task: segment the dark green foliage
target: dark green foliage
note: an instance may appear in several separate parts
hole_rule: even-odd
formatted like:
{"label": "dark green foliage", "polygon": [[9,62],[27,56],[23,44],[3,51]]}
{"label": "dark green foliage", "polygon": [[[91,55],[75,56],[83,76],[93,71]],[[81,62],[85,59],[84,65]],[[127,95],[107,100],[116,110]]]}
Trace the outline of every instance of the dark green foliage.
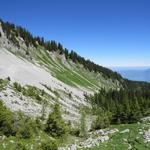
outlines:
{"label": "dark green foliage", "polygon": [[16,144],[15,148],[12,150],[27,150],[24,144],[20,141],[19,140]]}
{"label": "dark green foliage", "polygon": [[80,134],[78,134],[82,137],[86,137],[87,135],[86,121],[86,115],[84,111],[81,111],[80,125]]}
{"label": "dark green foliage", "polygon": [[143,117],[144,116],[148,115],[148,113],[150,109],[150,95],[149,90],[135,90],[129,89],[131,90],[121,90],[119,91],[111,90],[107,92],[103,89],[94,95],[90,100],[93,107],[94,112],[95,110],[100,108],[104,110],[105,111],[103,112],[108,111],[112,113],[112,117],[111,122],[114,123],[133,123],[139,121],[139,119]]}
{"label": "dark green foliage", "polygon": [[14,81],[13,86],[15,89],[16,90],[19,92],[23,91],[22,90],[22,88],[20,84],[16,82],[15,83]]}
{"label": "dark green foliage", "polygon": [[33,86],[29,86],[29,85],[25,87],[22,87],[19,83],[15,82],[13,84],[14,89],[19,92],[23,92],[21,93],[25,96],[27,96],[37,100],[38,102],[42,102],[42,98],[41,95],[42,97],[45,93],[45,91],[43,90],[37,89],[37,88]]}
{"label": "dark green foliage", "polygon": [[72,61],[76,63],[77,61],[77,57],[78,57],[77,53],[72,50],[69,55],[69,57]]}
{"label": "dark green foliage", "polygon": [[80,136],[80,128],[78,127],[74,128],[71,128],[70,133],[72,135],[78,137]]}
{"label": "dark green foliage", "polygon": [[39,93],[37,93],[37,88],[32,86],[27,86],[25,93],[26,96],[32,97],[39,101],[43,100],[42,99],[39,95]]}
{"label": "dark green foliage", "polygon": [[150,89],[150,83],[145,82],[141,81],[132,81],[125,79],[124,86],[124,88],[128,90],[129,89],[131,89],[133,91],[137,91],[141,92],[142,91],[146,91]]}
{"label": "dark green foliage", "polygon": [[46,109],[46,104],[44,103],[42,104],[41,117],[40,116],[41,120],[44,120],[45,119]]}
{"label": "dark green foliage", "polygon": [[0,91],[5,90],[8,85],[10,81],[10,78],[9,77],[5,79],[0,79]]}
{"label": "dark green foliage", "polygon": [[69,53],[68,48],[67,50],[65,47],[64,52],[66,59],[68,59]]}
{"label": "dark green foliage", "polygon": [[7,77],[7,80],[10,81],[11,81],[10,77]]}
{"label": "dark green foliage", "polygon": [[53,109],[52,113],[50,113],[48,118],[47,121],[46,125],[45,130],[48,134],[54,137],[62,137],[66,135],[68,130],[67,125],[64,121],[61,115],[60,107],[59,104],[55,104]]}
{"label": "dark green foliage", "polygon": [[[36,128],[39,130],[44,130],[44,124],[42,122],[44,121],[39,118],[36,118],[35,120]],[[36,132],[38,131],[36,130],[35,130]]]}
{"label": "dark green foliage", "polygon": [[58,53],[63,54],[64,52],[64,50],[62,44],[58,43],[58,49],[60,52]]}
{"label": "dark green foliage", "polygon": [[68,94],[70,99],[71,97],[72,99],[72,94],[71,93]]}
{"label": "dark green foliage", "polygon": [[50,49],[47,50],[53,51],[57,51],[58,50],[58,46],[56,42],[55,41],[51,41],[50,44]]}
{"label": "dark green foliage", "polygon": [[36,36],[33,40],[37,41],[39,45],[44,46],[44,38],[37,37]]}
{"label": "dark green foliage", "polygon": [[35,122],[35,120],[34,122],[31,118],[23,116],[24,117],[20,116],[19,115],[18,126],[17,131],[16,131],[19,137],[24,139],[31,138],[34,134],[35,133],[37,132],[37,126]]}
{"label": "dark green foliage", "polygon": [[57,150],[58,148],[56,141],[52,140],[48,141],[46,141],[41,143],[41,146],[37,149],[42,150]]}
{"label": "dark green foliage", "polygon": [[29,51],[27,49],[26,54],[27,55],[29,55]]}
{"label": "dark green foliage", "polygon": [[24,40],[27,47],[30,45],[32,45],[36,46],[36,41],[35,41],[33,36],[32,36],[30,32],[29,32],[25,29],[19,26],[15,26],[14,24],[8,22],[4,22],[1,20],[2,27],[4,32],[9,40],[17,46],[19,46],[19,44],[16,38],[17,37],[19,36]]}
{"label": "dark green foliage", "polygon": [[96,112],[97,116],[95,121],[94,121],[92,125],[92,129],[96,130],[99,129],[105,128],[109,126],[111,122],[111,117],[112,117],[110,112],[106,111],[104,111],[104,110],[100,108],[96,110]]}
{"label": "dark green foliage", "polygon": [[16,134],[15,133],[13,126],[14,122],[14,118],[13,120],[14,117],[12,112],[7,109],[6,110],[6,106],[5,108],[2,102],[3,101],[0,101],[0,134],[3,134],[7,136],[12,135]]}
{"label": "dark green foliage", "polygon": [[30,138],[35,134],[36,134],[38,129],[39,129],[40,123],[37,124],[37,122],[28,117],[24,116],[21,114],[15,114],[13,113],[9,110],[3,105],[2,101],[0,101],[0,134],[8,136],[16,136],[16,135],[20,137],[18,138],[25,138],[23,139]]}

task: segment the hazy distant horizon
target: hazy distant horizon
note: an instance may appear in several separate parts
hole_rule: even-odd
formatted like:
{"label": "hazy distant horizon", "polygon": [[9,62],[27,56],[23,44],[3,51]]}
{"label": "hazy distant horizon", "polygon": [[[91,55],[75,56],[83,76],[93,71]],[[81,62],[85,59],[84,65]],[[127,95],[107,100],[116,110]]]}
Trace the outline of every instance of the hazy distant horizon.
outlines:
{"label": "hazy distant horizon", "polygon": [[139,69],[137,70],[142,69],[150,69],[150,66],[105,66],[111,69],[120,69],[118,70],[123,69],[124,71],[124,69],[128,70],[129,69],[136,69],[134,70]]}
{"label": "hazy distant horizon", "polygon": [[143,66],[137,67],[138,66],[134,67],[129,66],[131,67],[110,67],[110,69],[117,72],[123,76],[124,78],[135,81],[143,81],[150,82],[150,66],[145,66],[141,67]]}

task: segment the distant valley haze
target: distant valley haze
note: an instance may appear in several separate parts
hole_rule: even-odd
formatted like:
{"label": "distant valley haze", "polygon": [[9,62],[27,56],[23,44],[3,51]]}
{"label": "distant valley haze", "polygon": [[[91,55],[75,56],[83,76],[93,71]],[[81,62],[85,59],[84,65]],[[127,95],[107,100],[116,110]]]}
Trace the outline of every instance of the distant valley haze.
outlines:
{"label": "distant valley haze", "polygon": [[150,82],[150,66],[141,66],[139,67],[110,67],[111,70],[112,68],[112,70],[117,72],[121,74],[124,78],[131,80],[138,81],[143,81]]}

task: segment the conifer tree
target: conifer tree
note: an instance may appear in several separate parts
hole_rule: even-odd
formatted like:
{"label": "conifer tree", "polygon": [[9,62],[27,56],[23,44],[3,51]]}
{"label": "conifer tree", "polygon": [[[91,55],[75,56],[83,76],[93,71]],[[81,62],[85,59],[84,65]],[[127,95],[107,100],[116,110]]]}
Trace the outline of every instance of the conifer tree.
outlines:
{"label": "conifer tree", "polygon": [[86,137],[87,133],[86,122],[86,115],[84,111],[81,111],[80,125],[80,136],[82,137]]}
{"label": "conifer tree", "polygon": [[61,115],[60,106],[59,104],[55,104],[53,109],[52,113],[50,113],[46,124],[45,131],[52,136],[57,137],[62,137],[66,135],[68,130],[68,129]]}

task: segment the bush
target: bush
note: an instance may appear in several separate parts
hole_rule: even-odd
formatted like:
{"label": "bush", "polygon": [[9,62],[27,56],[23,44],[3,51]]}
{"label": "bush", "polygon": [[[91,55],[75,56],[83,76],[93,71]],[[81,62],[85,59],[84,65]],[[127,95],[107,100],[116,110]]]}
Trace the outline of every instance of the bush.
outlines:
{"label": "bush", "polygon": [[29,55],[29,51],[27,49],[26,54],[27,55]]}
{"label": "bush", "polygon": [[6,78],[8,79],[6,80],[11,81],[11,78],[9,77]]}
{"label": "bush", "polygon": [[13,85],[15,89],[19,92],[23,91],[22,90],[22,88],[20,84],[16,82],[14,82]]}
{"label": "bush", "polygon": [[44,130],[44,125],[42,124],[42,120],[39,119],[41,118],[36,118],[35,122],[36,126],[37,129]]}
{"label": "bush", "polygon": [[14,122],[13,117],[14,119],[13,113],[10,111],[5,107],[4,106],[1,100],[0,102],[0,134],[3,134],[7,136],[14,135],[15,133],[13,126]]}
{"label": "bush", "polygon": [[80,134],[78,134],[82,137],[86,137],[87,133],[87,132],[86,128],[87,130],[86,125],[86,116],[85,111],[81,111],[80,125]]}
{"label": "bush", "polygon": [[35,122],[35,120],[34,122],[31,118],[23,116],[24,117],[20,116],[19,125],[19,129],[18,127],[17,134],[18,134],[20,138],[25,138],[23,139],[31,138],[34,134],[35,133],[37,132],[37,126]]}
{"label": "bush", "polygon": [[42,94],[42,91],[41,91],[35,87],[33,86],[29,86],[28,84],[27,88],[24,88],[23,95],[28,96],[34,99],[35,99],[40,102],[42,101],[42,99],[39,94]]}
{"label": "bush", "polygon": [[97,113],[97,117],[95,121],[94,121],[92,125],[92,129],[96,130],[99,129],[105,128],[109,126],[111,121],[111,113],[103,110],[101,109],[99,109]]}
{"label": "bush", "polygon": [[16,150],[27,150],[24,144],[20,141],[19,140],[16,144],[15,148],[13,149]]}
{"label": "bush", "polygon": [[66,135],[68,131],[68,129],[67,125],[64,121],[61,115],[60,107],[59,104],[56,104],[53,109],[53,112],[50,114],[49,115],[46,125],[45,130],[47,133],[54,137],[62,137]]}
{"label": "bush", "polygon": [[72,128],[70,132],[71,135],[78,137],[80,136],[80,129],[78,128]]}
{"label": "bush", "polygon": [[23,139],[30,138],[35,134],[36,134],[39,128],[42,128],[40,122],[32,120],[31,118],[24,116],[21,114],[15,114],[15,115],[3,105],[2,101],[0,101],[0,133],[1,135],[12,136],[16,136],[16,135],[20,137],[21,138],[25,138]]}
{"label": "bush", "polygon": [[38,150],[57,150],[58,148],[56,141],[52,140],[50,141],[42,142],[42,143]]}
{"label": "bush", "polygon": [[9,78],[9,77],[5,79],[0,79],[0,91],[5,90],[10,81]]}

